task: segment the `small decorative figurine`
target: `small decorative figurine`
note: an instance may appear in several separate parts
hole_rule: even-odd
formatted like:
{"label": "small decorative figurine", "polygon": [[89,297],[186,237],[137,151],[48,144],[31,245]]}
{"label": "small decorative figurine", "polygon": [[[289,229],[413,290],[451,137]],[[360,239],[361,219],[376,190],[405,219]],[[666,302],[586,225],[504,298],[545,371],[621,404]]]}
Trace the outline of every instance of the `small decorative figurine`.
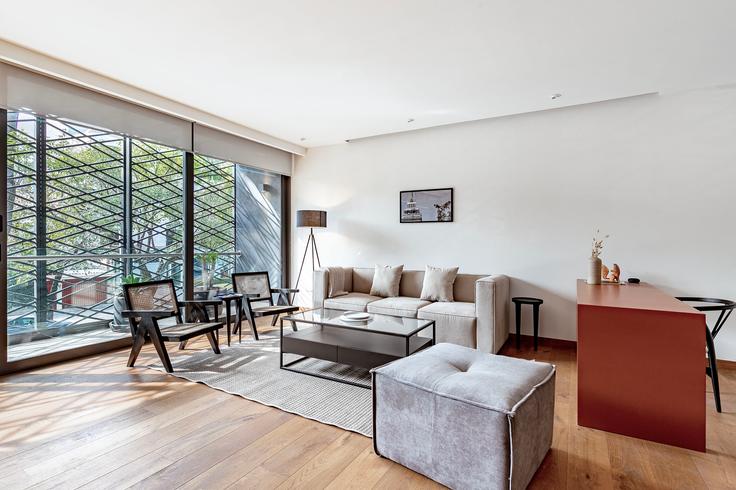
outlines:
{"label": "small decorative figurine", "polygon": [[614,264],[610,270],[604,265],[602,265],[601,277],[603,281],[614,283],[619,283],[620,281],[621,270],[618,264]]}

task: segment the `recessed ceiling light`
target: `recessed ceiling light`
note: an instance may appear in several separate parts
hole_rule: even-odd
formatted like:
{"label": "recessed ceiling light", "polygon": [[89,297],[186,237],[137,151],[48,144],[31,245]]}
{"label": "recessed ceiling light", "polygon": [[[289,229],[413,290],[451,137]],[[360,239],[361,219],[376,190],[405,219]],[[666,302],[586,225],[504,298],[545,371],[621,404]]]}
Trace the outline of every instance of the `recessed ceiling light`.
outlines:
{"label": "recessed ceiling light", "polygon": [[551,95],[551,99],[554,100],[559,98],[563,96],[562,95],[561,93],[556,93]]}
{"label": "recessed ceiling light", "polygon": [[414,120],[413,118],[409,118],[407,121],[407,123],[411,123],[415,121]]}

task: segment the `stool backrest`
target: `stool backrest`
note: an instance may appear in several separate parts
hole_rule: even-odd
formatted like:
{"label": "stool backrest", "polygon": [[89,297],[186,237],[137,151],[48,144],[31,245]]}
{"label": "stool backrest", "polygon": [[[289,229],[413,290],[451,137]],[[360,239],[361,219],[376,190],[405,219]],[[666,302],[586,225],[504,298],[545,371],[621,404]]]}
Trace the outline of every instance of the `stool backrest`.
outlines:
{"label": "stool backrest", "polygon": [[711,334],[714,339],[736,307],[736,302],[729,300],[713,298],[695,297],[679,297],[676,299],[690,303],[702,303],[697,305],[690,305],[695,309],[702,312],[718,312],[719,314],[718,318],[711,329]]}

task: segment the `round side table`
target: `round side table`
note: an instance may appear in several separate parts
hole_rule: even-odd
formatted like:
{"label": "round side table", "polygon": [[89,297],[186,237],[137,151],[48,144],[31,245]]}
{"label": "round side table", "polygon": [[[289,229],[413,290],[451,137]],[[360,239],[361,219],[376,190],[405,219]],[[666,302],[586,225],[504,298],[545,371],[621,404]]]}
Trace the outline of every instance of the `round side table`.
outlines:
{"label": "round side table", "polygon": [[516,347],[518,351],[520,348],[521,324],[521,309],[522,305],[531,305],[533,310],[533,316],[534,350],[537,351],[538,347],[539,314],[540,305],[543,304],[543,300],[539,298],[527,297],[515,297],[511,299],[515,306],[516,320]]}

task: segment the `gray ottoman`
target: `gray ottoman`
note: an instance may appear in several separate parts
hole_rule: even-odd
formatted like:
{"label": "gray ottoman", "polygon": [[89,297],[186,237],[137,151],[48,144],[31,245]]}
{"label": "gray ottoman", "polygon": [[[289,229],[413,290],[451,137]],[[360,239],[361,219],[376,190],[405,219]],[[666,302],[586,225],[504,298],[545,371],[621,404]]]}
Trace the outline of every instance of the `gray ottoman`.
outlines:
{"label": "gray ottoman", "polygon": [[376,453],[399,463],[451,488],[464,489],[525,489],[551,446],[554,414],[555,369],[553,365],[484,353],[458,345],[443,343],[373,370],[374,448]]}

